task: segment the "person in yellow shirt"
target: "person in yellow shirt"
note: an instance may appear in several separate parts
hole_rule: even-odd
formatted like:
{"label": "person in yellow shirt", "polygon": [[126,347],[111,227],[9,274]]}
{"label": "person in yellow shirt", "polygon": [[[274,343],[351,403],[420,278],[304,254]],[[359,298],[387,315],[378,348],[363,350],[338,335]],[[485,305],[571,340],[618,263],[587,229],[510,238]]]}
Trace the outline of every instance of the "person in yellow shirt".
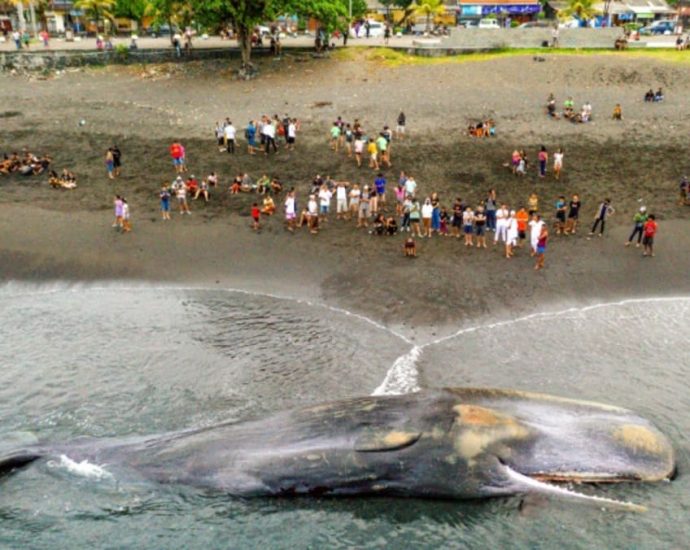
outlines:
{"label": "person in yellow shirt", "polygon": [[379,170],[378,157],[378,147],[373,139],[369,139],[369,142],[367,146],[367,151],[369,155],[370,159],[369,163],[369,167],[375,170]]}

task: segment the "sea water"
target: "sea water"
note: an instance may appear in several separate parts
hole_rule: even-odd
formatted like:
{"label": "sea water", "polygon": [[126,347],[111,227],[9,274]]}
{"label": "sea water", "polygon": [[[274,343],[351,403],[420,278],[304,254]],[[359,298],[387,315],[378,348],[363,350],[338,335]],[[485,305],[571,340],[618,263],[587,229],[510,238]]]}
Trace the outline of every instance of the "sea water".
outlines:
{"label": "sea water", "polygon": [[436,340],[399,334],[362,315],[322,304],[235,291],[116,285],[38,287],[14,284],[0,287],[0,450],[37,440],[63,442],[82,436],[105,437],[160,433],[259,415],[273,410],[359,395],[399,393],[434,386],[491,386],[538,391],[626,406],[655,422],[672,440],[678,455],[680,475],[674,482],[593,488],[594,493],[647,505],[647,514],[604,511],[592,505],[553,500],[511,498],[478,502],[428,501],[409,499],[238,499],[185,487],[119,481],[104,464],[77,463],[67,456],[31,467],[0,482],[0,548],[251,548],[261,545],[271,548],[507,548],[680,548],[687,545],[690,486],[686,477],[690,423],[690,399],[687,382],[690,299],[636,300],[584,308],[554,306],[521,319],[480,320]]}

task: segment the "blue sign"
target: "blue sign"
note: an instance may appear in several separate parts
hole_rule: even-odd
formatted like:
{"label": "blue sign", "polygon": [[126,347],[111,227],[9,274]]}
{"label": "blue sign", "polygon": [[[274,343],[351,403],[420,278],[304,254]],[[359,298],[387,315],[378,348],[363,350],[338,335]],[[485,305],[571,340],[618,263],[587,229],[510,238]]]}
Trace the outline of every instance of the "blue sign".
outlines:
{"label": "blue sign", "polygon": [[539,13],[541,8],[540,4],[514,4],[512,5],[486,5],[482,6],[482,15],[495,14],[526,15]]}

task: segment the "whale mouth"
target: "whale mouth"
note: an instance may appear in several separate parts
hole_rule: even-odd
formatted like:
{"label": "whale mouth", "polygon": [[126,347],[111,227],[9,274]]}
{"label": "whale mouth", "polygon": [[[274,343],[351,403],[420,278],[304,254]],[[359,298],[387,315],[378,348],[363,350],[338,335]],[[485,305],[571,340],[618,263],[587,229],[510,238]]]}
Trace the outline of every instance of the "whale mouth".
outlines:
{"label": "whale mouth", "polygon": [[553,484],[558,483],[615,482],[625,480],[615,476],[590,478],[573,475],[558,475],[545,477],[540,475],[531,476],[522,474],[503,462],[499,460],[503,467],[505,473],[517,493],[535,493],[573,500],[583,501],[598,506],[637,512],[645,512],[647,507],[630,502],[594,495],[589,495],[575,491],[569,488]]}

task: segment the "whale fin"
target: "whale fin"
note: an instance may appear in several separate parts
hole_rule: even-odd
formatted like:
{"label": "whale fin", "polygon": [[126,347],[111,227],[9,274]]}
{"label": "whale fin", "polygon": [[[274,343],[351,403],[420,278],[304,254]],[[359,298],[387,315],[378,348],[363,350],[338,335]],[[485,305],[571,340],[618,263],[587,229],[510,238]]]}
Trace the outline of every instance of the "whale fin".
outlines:
{"label": "whale fin", "polygon": [[20,469],[37,460],[43,456],[41,453],[35,451],[23,450],[19,450],[6,454],[0,455],[0,477],[13,473],[15,470]]}
{"label": "whale fin", "polygon": [[534,479],[519,473],[506,465],[503,465],[507,476],[517,489],[519,491],[537,493],[564,498],[581,500],[596,505],[637,512],[646,512],[648,508],[630,502],[617,500],[599,496],[588,495],[548,483]]}
{"label": "whale fin", "polygon": [[355,451],[360,452],[379,452],[396,451],[411,446],[419,440],[422,434],[421,432],[414,432],[394,430],[387,431],[377,430],[366,431],[366,432],[359,436],[355,442]]}

